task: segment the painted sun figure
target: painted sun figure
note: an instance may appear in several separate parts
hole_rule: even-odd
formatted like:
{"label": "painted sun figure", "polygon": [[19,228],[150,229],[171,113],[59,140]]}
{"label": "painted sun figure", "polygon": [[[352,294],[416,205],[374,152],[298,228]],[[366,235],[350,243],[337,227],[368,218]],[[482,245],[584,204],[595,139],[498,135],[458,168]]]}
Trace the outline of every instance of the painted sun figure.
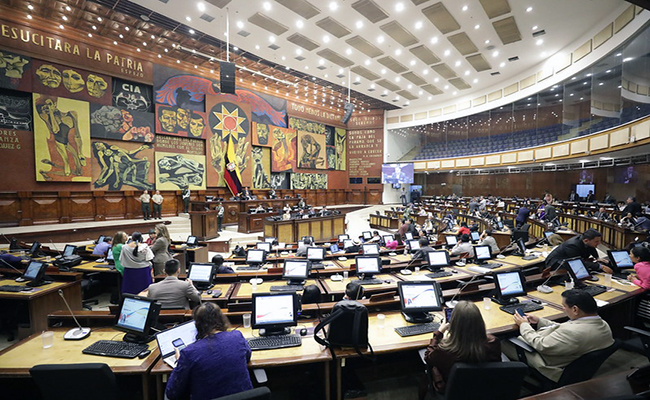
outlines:
{"label": "painted sun figure", "polygon": [[[247,119],[244,117],[239,117],[239,108],[236,108],[230,113],[223,104],[221,107],[221,112],[212,111],[219,121],[212,129],[215,130],[219,130],[231,136],[234,142],[237,142],[238,134],[244,134],[246,133],[241,124]],[[222,139],[226,140],[226,136]]]}

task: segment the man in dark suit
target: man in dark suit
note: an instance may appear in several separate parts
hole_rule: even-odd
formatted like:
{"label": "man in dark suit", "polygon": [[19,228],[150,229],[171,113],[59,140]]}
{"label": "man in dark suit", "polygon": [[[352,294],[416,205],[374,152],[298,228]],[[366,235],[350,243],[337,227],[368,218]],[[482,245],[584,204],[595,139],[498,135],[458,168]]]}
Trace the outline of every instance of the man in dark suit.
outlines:
{"label": "man in dark suit", "polygon": [[632,216],[637,217],[641,215],[642,213],[642,209],[641,205],[637,202],[635,197],[631,196],[627,198],[627,204],[623,210],[622,211],[622,215],[626,215],[631,212]]}
{"label": "man in dark suit", "polygon": [[547,268],[555,268],[566,259],[578,257],[582,259],[584,264],[589,270],[596,271],[601,271],[612,274],[612,270],[606,265],[610,262],[605,259],[599,259],[596,248],[601,242],[602,234],[594,229],[588,229],[581,235],[576,236],[566,241],[553,250],[546,259],[545,263]]}

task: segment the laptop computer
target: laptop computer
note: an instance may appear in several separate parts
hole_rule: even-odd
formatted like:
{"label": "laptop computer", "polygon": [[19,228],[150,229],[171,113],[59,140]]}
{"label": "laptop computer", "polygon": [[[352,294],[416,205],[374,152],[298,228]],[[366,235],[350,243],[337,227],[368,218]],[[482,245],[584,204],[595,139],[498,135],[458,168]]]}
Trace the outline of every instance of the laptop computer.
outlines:
{"label": "laptop computer", "polygon": [[191,320],[166,330],[157,333],[156,338],[162,359],[166,363],[171,367],[175,368],[177,361],[175,351],[176,347],[180,351],[188,345],[195,342],[196,340],[197,331],[194,320]]}

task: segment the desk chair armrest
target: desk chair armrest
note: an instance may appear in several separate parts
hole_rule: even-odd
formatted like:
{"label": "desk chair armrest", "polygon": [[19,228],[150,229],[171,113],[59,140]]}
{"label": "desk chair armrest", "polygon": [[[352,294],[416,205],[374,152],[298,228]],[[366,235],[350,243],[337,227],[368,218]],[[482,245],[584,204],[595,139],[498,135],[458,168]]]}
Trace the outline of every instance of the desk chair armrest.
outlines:
{"label": "desk chair armrest", "polygon": [[650,337],[650,332],[648,331],[633,327],[629,326],[624,326],[624,330],[625,329],[643,336]]}
{"label": "desk chair armrest", "polygon": [[426,361],[425,360],[425,356],[426,348],[425,348],[418,350],[418,353],[423,364],[426,365],[427,365]]}
{"label": "desk chair armrest", "polygon": [[97,271],[99,272],[95,272],[87,273],[85,276],[88,278],[98,277],[99,276],[101,272]]}
{"label": "desk chair armrest", "polygon": [[514,345],[516,350],[519,361],[523,362],[527,364],[527,358],[526,353],[532,353],[536,351],[529,345],[516,337],[514,337],[507,340]]}

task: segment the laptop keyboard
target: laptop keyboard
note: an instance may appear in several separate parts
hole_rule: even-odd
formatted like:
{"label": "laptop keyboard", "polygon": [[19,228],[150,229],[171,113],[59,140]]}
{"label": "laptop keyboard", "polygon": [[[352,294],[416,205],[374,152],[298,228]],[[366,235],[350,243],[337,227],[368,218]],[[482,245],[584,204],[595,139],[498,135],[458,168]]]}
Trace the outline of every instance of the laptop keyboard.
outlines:
{"label": "laptop keyboard", "polygon": [[411,325],[400,327],[394,328],[395,332],[396,332],[402,337],[418,335],[422,334],[431,333],[440,328],[440,324],[431,322],[430,323]]}
{"label": "laptop keyboard", "polygon": [[148,349],[147,345],[121,341],[99,340],[81,351],[85,354],[131,359],[134,358],[144,351]]}
{"label": "laptop keyboard", "polygon": [[302,342],[301,337],[297,335],[280,335],[276,336],[271,336],[252,338],[248,338],[247,340],[251,350],[262,350],[283,348],[301,346]]}
{"label": "laptop keyboard", "polygon": [[592,297],[606,292],[607,290],[608,289],[602,286],[590,285],[585,285],[587,286],[577,288],[577,289],[585,291],[591,295],[592,295]]}
{"label": "laptop keyboard", "polygon": [[454,275],[450,272],[444,271],[438,271],[440,272],[435,272],[426,274],[425,276],[433,279],[437,278],[441,278],[450,276]]}
{"label": "laptop keyboard", "polygon": [[0,287],[0,292],[20,292],[27,287],[23,286],[15,285],[3,285],[1,286]]}
{"label": "laptop keyboard", "polygon": [[295,292],[304,290],[302,285],[280,285],[278,286],[271,286],[270,291],[283,292]]}
{"label": "laptop keyboard", "polygon": [[486,263],[484,264],[480,264],[479,266],[483,268],[491,269],[495,269],[500,267],[504,264],[498,263]]}
{"label": "laptop keyboard", "polygon": [[239,271],[243,271],[252,270],[256,271],[260,269],[260,266],[240,266],[236,268]]}
{"label": "laptop keyboard", "polygon": [[375,279],[359,279],[358,282],[362,285],[379,285],[383,284],[384,281],[383,280]]}
{"label": "laptop keyboard", "polygon": [[531,312],[543,309],[543,306],[532,302],[527,302],[523,303],[511,304],[498,307],[503,311],[509,314],[514,315],[515,311],[519,308],[525,313]]}

